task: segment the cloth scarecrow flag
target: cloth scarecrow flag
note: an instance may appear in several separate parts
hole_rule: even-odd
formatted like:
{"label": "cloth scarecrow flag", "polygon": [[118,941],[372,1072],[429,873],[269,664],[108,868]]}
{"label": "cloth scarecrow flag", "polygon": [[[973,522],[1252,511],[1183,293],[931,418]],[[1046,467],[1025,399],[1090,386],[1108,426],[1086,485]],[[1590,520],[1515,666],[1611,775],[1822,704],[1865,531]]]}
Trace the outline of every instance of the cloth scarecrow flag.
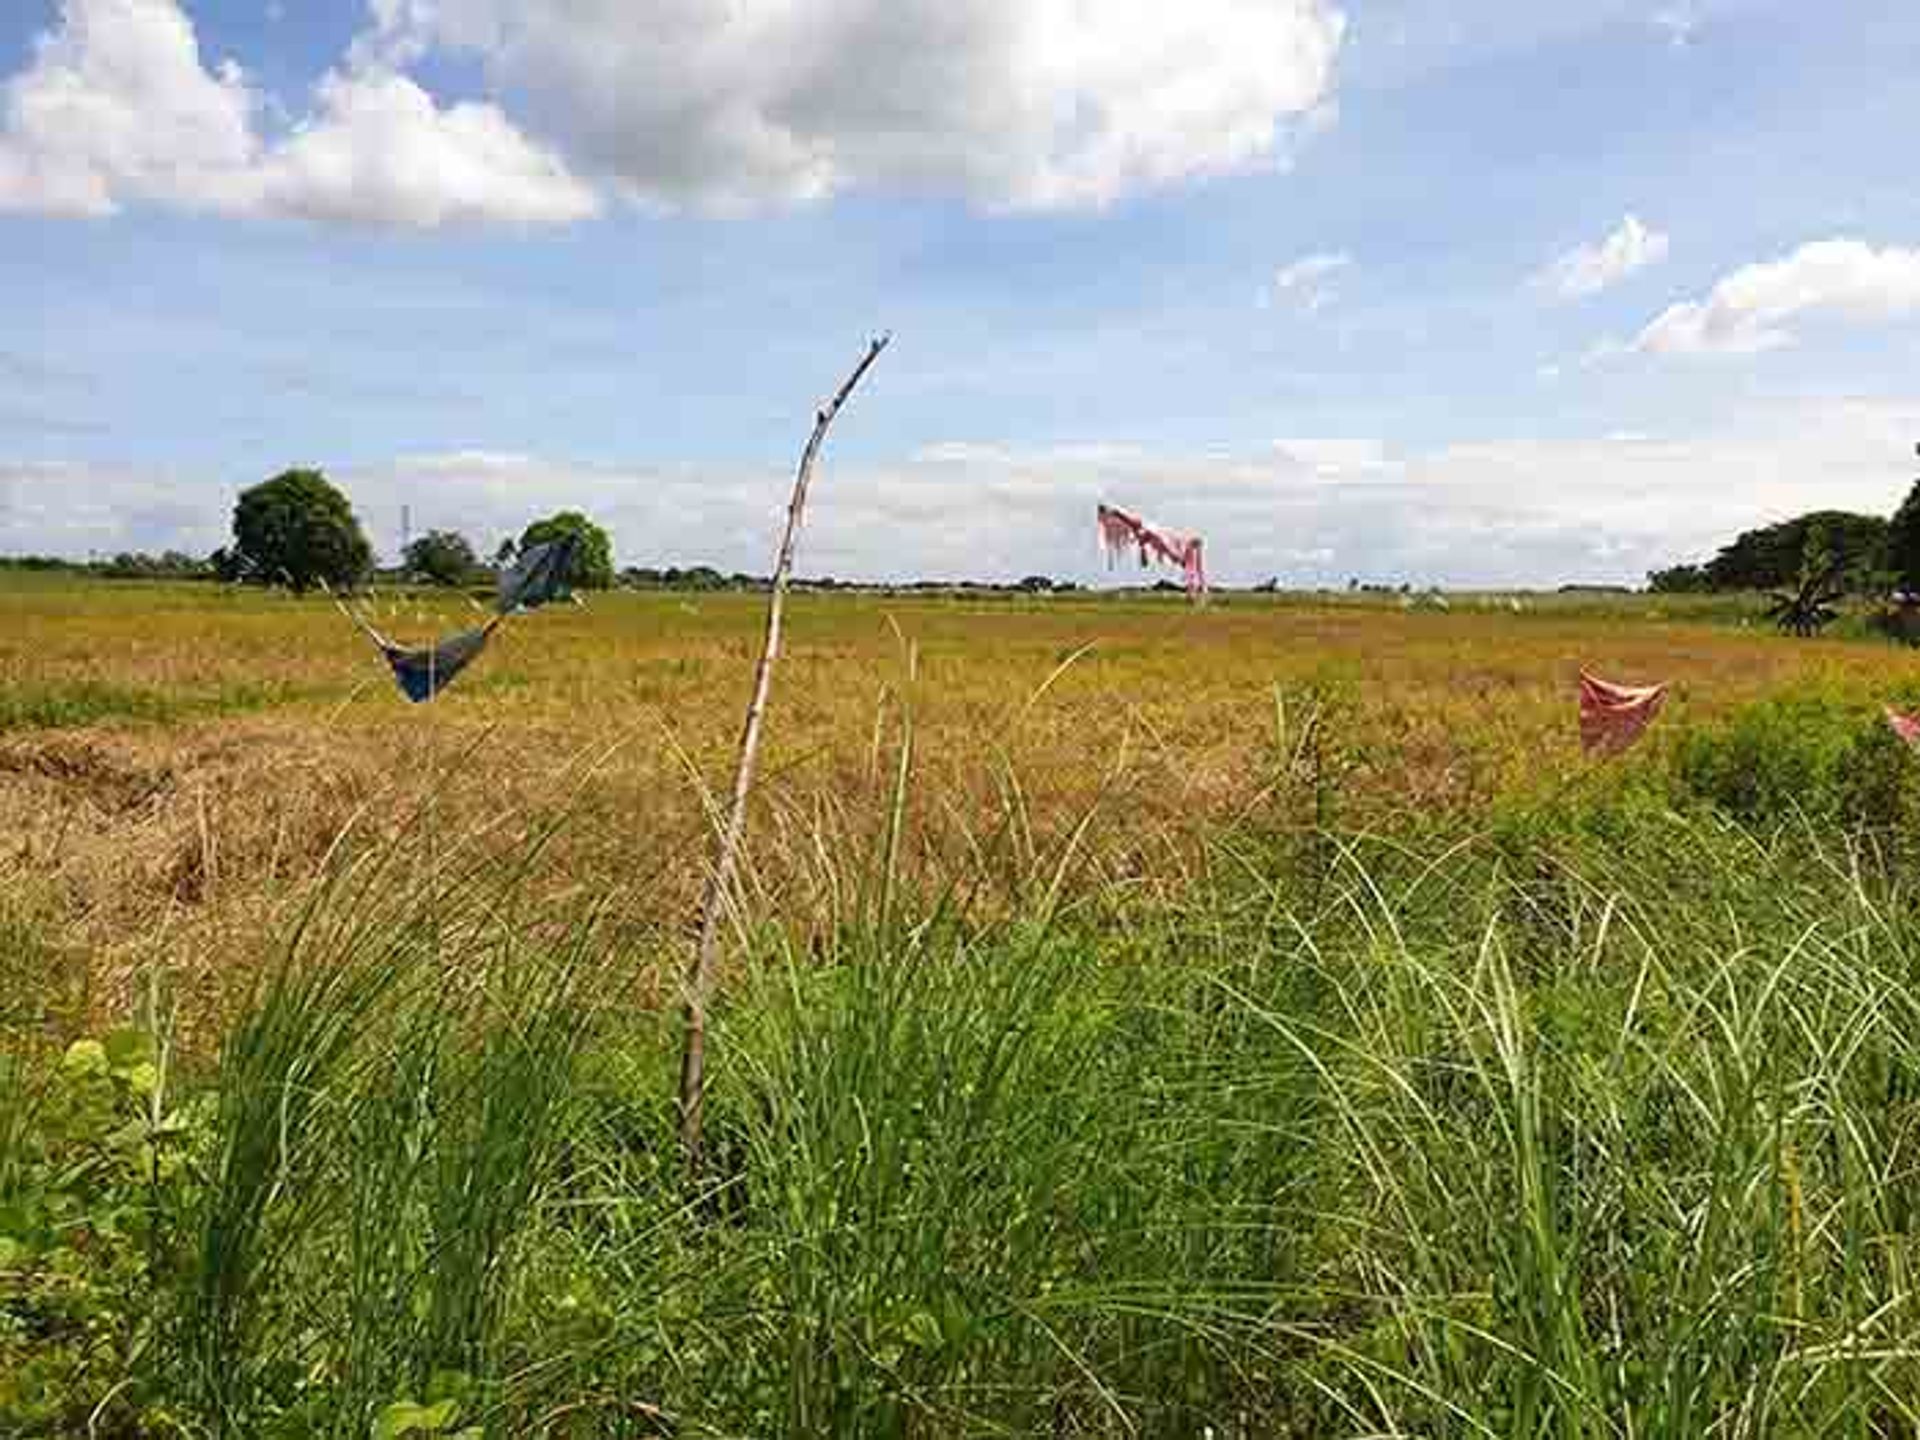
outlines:
{"label": "cloth scarecrow flag", "polygon": [[1580,728],[1583,747],[1590,754],[1614,755],[1624,751],[1637,741],[1662,708],[1667,692],[1666,684],[1647,686],[1625,686],[1601,680],[1582,669],[1580,673]]}
{"label": "cloth scarecrow flag", "polygon": [[455,679],[481,652],[503,617],[496,616],[481,627],[459,632],[423,647],[409,648],[395,643],[344,604],[338,607],[369,637],[391,669],[401,692],[415,704],[431,701]]}
{"label": "cloth scarecrow flag", "polygon": [[480,654],[498,622],[497,618],[485,626],[451,635],[423,648],[404,649],[380,638],[377,642],[403,693],[414,703],[423,703],[432,699]]}
{"label": "cloth scarecrow flag", "polygon": [[1157,559],[1181,570],[1189,596],[1198,600],[1207,593],[1208,585],[1204,565],[1202,539],[1158,528],[1127,512],[1102,504],[1097,507],[1098,536],[1110,567],[1118,555],[1136,549],[1143,569]]}
{"label": "cloth scarecrow flag", "polygon": [[423,647],[411,648],[395,643],[336,598],[336,606],[369,637],[391,669],[398,688],[415,704],[430,702],[481,654],[492,634],[508,617],[572,597],[568,580],[580,542],[578,534],[566,534],[552,541],[528,547],[500,578],[494,616],[482,626],[458,632]]}
{"label": "cloth scarecrow flag", "polygon": [[568,581],[581,541],[578,533],[567,533],[554,540],[529,547],[522,551],[514,565],[501,574],[495,609],[503,616],[529,610],[572,597]]}
{"label": "cloth scarecrow flag", "polygon": [[1920,752],[1920,714],[1904,713],[1888,705],[1885,709],[1885,717],[1888,725],[1895,735],[1911,748]]}

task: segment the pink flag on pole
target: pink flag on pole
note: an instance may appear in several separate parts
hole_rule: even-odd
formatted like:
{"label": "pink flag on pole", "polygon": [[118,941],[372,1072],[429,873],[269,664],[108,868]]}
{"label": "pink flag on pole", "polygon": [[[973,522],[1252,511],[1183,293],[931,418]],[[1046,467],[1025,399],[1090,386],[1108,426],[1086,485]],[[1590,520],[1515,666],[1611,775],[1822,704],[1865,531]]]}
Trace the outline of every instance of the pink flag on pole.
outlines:
{"label": "pink flag on pole", "polygon": [[1618,754],[1634,744],[1659,712],[1666,696],[1667,685],[1625,686],[1601,680],[1582,669],[1580,673],[1580,725],[1583,747],[1589,753]]}
{"label": "pink flag on pole", "polygon": [[1920,715],[1902,712],[1888,705],[1885,709],[1885,718],[1891,730],[1911,748],[1920,751]]}
{"label": "pink flag on pole", "polygon": [[1205,597],[1208,587],[1203,558],[1203,542],[1199,537],[1183,535],[1157,527],[1127,512],[1102,504],[1097,507],[1098,538],[1110,564],[1119,555],[1136,548],[1143,568],[1158,559],[1182,571],[1189,596],[1196,599]]}

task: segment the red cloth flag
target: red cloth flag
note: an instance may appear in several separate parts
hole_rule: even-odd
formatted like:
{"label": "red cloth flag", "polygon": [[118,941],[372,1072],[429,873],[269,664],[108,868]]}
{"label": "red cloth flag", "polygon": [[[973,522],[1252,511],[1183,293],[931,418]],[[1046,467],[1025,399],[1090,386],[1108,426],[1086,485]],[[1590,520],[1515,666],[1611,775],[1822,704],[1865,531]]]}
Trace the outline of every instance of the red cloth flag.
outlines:
{"label": "red cloth flag", "polygon": [[1889,706],[1884,709],[1888,725],[1897,736],[1911,748],[1920,751],[1920,715],[1904,713]]}
{"label": "red cloth flag", "polygon": [[1203,541],[1198,537],[1183,535],[1154,526],[1134,515],[1103,504],[1098,506],[1097,519],[1100,542],[1111,565],[1115,557],[1131,549],[1137,549],[1142,568],[1157,559],[1182,570],[1189,597],[1203,598],[1208,587],[1203,558]]}
{"label": "red cloth flag", "polygon": [[1580,725],[1583,747],[1589,753],[1618,754],[1634,744],[1659,712],[1666,696],[1667,685],[1625,686],[1601,680],[1582,669],[1580,673]]}

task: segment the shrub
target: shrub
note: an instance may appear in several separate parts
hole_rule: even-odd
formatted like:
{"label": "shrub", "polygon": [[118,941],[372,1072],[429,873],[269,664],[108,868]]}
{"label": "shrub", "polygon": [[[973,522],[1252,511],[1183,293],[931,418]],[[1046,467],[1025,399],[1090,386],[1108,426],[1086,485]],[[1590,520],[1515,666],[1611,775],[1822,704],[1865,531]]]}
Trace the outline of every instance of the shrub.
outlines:
{"label": "shrub", "polygon": [[1692,731],[1683,738],[1676,756],[1676,782],[1683,796],[1704,801],[1749,824],[1772,824],[1797,819],[1879,829],[1895,827],[1916,814],[1914,759],[1886,726],[1878,709],[1865,702],[1815,690],[1770,698],[1743,708],[1722,724]]}

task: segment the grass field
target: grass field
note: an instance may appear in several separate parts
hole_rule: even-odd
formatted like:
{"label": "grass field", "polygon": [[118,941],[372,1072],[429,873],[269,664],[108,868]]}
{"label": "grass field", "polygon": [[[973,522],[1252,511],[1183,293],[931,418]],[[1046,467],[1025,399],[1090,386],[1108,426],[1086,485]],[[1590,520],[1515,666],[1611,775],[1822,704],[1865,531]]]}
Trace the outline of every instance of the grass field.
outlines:
{"label": "grass field", "polygon": [[[1103,889],[1117,877],[1145,887],[1190,875],[1196,839],[1241,822],[1372,824],[1481,809],[1490,799],[1572,782],[1583,774],[1570,700],[1576,667],[1674,681],[1676,722],[1718,713],[1797,680],[1878,696],[1920,681],[1920,665],[1883,646],[1783,643],[1771,634],[1681,620],[1673,602],[1547,601],[1520,615],[1497,603],[1435,615],[1376,604],[1235,601],[1196,615],[1176,601],[973,601],[824,597],[798,600],[777,695],[752,867],[770,908],[795,921],[830,911],[821,865],[866,833],[892,784],[903,725],[912,726],[913,800],[902,845],[907,869],[996,887],[1062,846],[1097,805],[1072,877]],[[7,878],[44,899],[54,932],[90,954],[105,1004],[124,1007],[127,975],[156,959],[191,977],[256,961],[271,944],[266,916],[314,873],[344,828],[385,836],[431,795],[438,833],[511,848],[528,826],[566,815],[554,846],[569,884],[617,890],[635,923],[684,926],[705,860],[703,794],[725,783],[759,632],[761,603],[749,596],[616,595],[519,623],[435,708],[405,706],[367,645],[326,603],[212,588],[26,581],[0,592],[0,821]],[[423,636],[461,622],[461,606],[443,599],[378,606],[381,623]],[[1312,715],[1325,711],[1312,797],[1281,771]]]}
{"label": "grass field", "polygon": [[[1160,600],[804,597],[795,604],[715,1048],[714,1175],[690,1191],[673,1150],[673,985],[708,847],[704,796],[724,786],[759,633],[753,598],[614,595],[516,624],[439,705],[405,707],[363,641],[325,603],[219,590],[28,580],[0,588],[1,879],[0,1428],[28,1435],[1910,1435],[1920,1428],[1920,1186],[1911,1160],[1920,1108],[1919,768],[1877,721],[1880,702],[1920,697],[1920,659],[1869,641],[1792,642],[1739,622],[1738,606],[1633,600],[1461,601],[1439,613],[1368,601],[1236,598],[1200,613]],[[1572,680],[1581,662],[1617,679],[1671,679],[1676,695],[1647,745],[1604,768],[1578,754]],[[409,599],[383,625],[441,629],[459,610]]]}

